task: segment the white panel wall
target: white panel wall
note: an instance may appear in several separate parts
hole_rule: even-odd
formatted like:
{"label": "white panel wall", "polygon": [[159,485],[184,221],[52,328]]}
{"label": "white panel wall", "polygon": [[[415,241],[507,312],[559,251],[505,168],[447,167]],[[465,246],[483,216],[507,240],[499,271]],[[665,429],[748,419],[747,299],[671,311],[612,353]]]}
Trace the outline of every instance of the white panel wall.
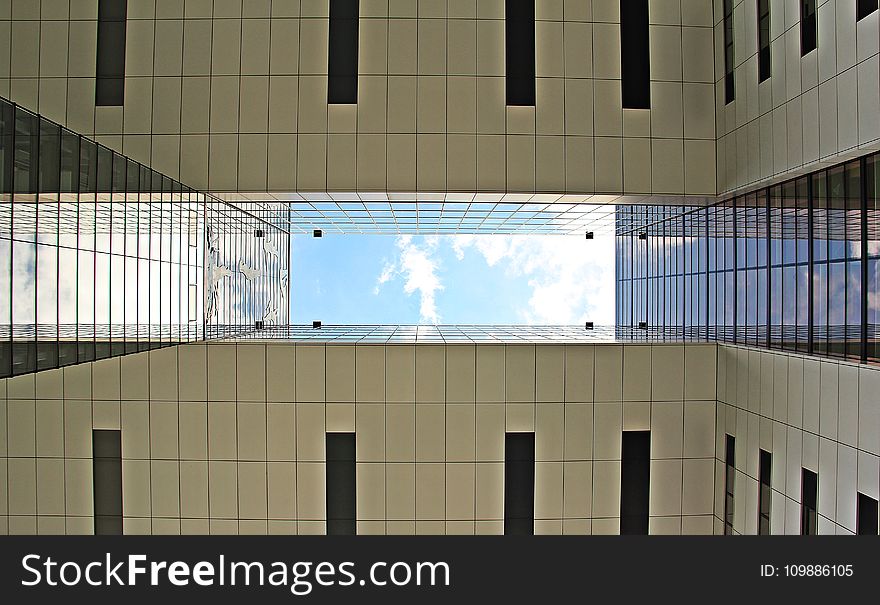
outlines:
{"label": "white panel wall", "polygon": [[504,0],[361,0],[359,105],[330,107],[326,103],[328,0],[141,0],[129,2],[125,107],[94,107],[97,0],[0,0],[0,94],[196,188],[217,191],[485,191],[715,195],[716,189],[712,46],[712,7],[709,0],[655,0],[650,3],[652,110],[622,110],[620,78],[619,0],[540,0],[537,4],[536,42],[537,106],[505,108]]}
{"label": "white panel wall", "polygon": [[711,534],[713,527],[716,345],[302,345],[252,342],[184,345],[0,381],[0,533],[90,533],[92,529],[91,429],[122,429],[124,530],[128,533],[325,533],[324,432],[357,432],[357,512],[359,533],[496,534],[503,532],[505,431],[536,432],[535,532],[541,534],[614,534],[619,532],[622,430],[651,430],[650,533]]}
{"label": "white panel wall", "polygon": [[880,148],[880,24],[878,11],[856,23],[856,0],[818,0],[818,48],[801,58],[800,27],[800,2],[796,0],[770,0],[772,73],[768,80],[758,84],[757,2],[753,0],[736,0],[734,13],[736,69],[735,74],[736,100],[725,106],[722,0],[714,0],[715,38],[718,187],[720,193],[748,189],[781,177],[839,162]]}
{"label": "white panel wall", "polygon": [[859,491],[877,500],[880,490],[880,368],[779,352],[719,345],[716,462],[716,533],[721,533],[724,501],[724,483],[725,433],[736,437],[736,463],[734,532],[745,534],[757,534],[758,461],[760,448],[772,453],[772,473],[771,534],[800,534],[801,471],[803,467],[818,474],[819,534],[853,534],[856,530],[856,498]]}

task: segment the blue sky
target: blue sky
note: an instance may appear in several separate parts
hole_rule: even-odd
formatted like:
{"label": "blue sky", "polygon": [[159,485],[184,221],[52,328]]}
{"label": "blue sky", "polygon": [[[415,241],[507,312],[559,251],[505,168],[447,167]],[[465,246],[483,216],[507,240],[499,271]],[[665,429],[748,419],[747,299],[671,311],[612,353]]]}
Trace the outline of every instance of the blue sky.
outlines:
{"label": "blue sky", "polygon": [[327,233],[320,239],[298,234],[291,237],[291,321],[303,325],[317,319],[329,324],[577,324],[589,320],[601,325],[614,323],[614,237],[599,237],[591,241],[575,236],[456,235],[448,236],[343,235]]}

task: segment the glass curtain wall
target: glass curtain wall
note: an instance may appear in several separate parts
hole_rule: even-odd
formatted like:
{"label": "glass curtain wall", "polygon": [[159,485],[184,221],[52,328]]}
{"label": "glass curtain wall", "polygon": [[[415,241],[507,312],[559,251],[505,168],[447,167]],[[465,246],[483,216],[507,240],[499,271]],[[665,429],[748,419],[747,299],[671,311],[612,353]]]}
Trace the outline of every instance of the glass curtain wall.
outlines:
{"label": "glass curtain wall", "polygon": [[667,206],[617,206],[617,324],[619,337],[674,339],[710,339],[862,361],[880,362],[880,154],[874,154],[724,201],[708,207],[677,207],[677,214]]}
{"label": "glass curtain wall", "polygon": [[[227,337],[245,334],[257,328],[286,325],[289,317],[288,286],[289,232],[277,225],[277,221],[269,221],[209,196],[204,201],[206,227],[204,235],[206,244],[205,271],[205,338]],[[276,212],[269,210],[267,215],[278,216]]]}
{"label": "glass curtain wall", "polygon": [[[257,322],[287,323],[286,288],[287,232],[278,226],[197,191],[0,98],[0,262],[6,266],[0,271],[0,378],[210,337],[224,323],[253,329]],[[219,261],[225,269],[213,283],[218,294],[208,314],[205,270]]]}

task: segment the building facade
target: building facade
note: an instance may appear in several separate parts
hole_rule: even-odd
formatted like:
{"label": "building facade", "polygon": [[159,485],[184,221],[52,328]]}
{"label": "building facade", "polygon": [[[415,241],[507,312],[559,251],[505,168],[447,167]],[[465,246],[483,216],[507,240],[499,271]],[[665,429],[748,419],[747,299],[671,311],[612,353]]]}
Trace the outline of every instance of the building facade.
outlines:
{"label": "building facade", "polygon": [[[877,534],[880,489],[880,369],[877,352],[880,303],[880,15],[876,0],[246,0],[0,0],[0,260],[10,269],[0,273],[0,533],[490,533]],[[616,235],[616,326],[598,326],[290,326],[289,239],[316,230],[349,233]]]}

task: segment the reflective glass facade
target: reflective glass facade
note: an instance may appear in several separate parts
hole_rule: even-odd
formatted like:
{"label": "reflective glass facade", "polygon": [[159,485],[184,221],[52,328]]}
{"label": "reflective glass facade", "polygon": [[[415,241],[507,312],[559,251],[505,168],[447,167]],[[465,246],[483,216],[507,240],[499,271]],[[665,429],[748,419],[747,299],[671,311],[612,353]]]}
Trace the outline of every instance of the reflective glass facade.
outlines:
{"label": "reflective glass facade", "polygon": [[[617,233],[627,228],[615,211],[618,206],[644,203],[646,195],[608,195],[541,193],[537,194],[437,192],[419,193],[359,192],[319,192],[277,193],[233,193],[219,194],[221,199],[267,220],[278,220],[282,211],[291,233],[310,233],[317,228],[329,233],[362,234],[410,234],[433,235],[478,234],[527,235],[583,235],[590,232],[600,235]],[[651,200],[666,210],[664,216],[677,216],[690,205],[711,203],[715,197],[651,196]],[[635,222],[642,217],[631,216]]]}
{"label": "reflective glass facade", "polygon": [[874,154],[724,201],[708,207],[688,209],[677,216],[666,217],[664,208],[648,206],[618,207],[617,324],[623,328],[643,328],[653,337],[710,339],[864,361],[880,361],[878,334],[880,323],[880,155]]}
{"label": "reflective glass facade", "polygon": [[6,265],[0,272],[0,378],[229,333],[229,324],[253,329],[257,322],[286,323],[288,237],[286,229],[195,190],[0,98],[0,261]]}
{"label": "reflective glass facade", "polygon": [[590,343],[637,339],[644,337],[643,331],[633,330],[631,334],[621,335],[621,331],[613,326],[597,326],[593,327],[561,325],[333,325],[324,325],[320,328],[304,325],[267,326],[265,329],[244,334],[230,333],[229,338],[237,340],[282,340],[300,343],[314,342],[318,343],[411,344],[502,343],[509,344]]}

